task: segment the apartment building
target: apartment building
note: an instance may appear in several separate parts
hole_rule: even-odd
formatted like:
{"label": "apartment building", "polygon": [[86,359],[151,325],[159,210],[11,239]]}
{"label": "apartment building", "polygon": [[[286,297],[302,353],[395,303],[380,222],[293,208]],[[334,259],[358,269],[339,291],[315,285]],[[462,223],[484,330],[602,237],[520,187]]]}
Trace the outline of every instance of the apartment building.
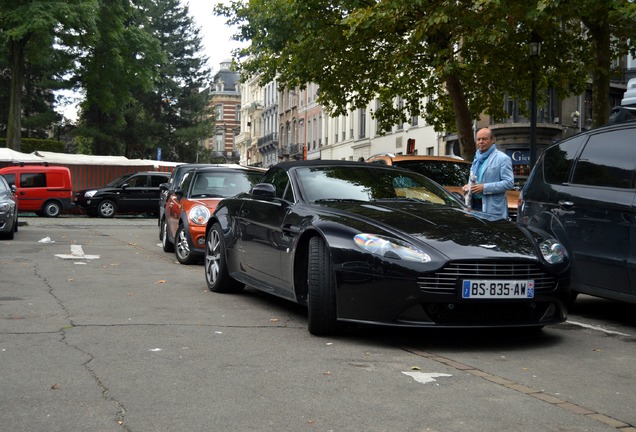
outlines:
{"label": "apartment building", "polygon": [[234,147],[235,143],[235,136],[239,135],[242,130],[241,125],[241,97],[238,73],[231,70],[231,59],[220,63],[220,70],[215,74],[212,85],[209,90],[211,97],[211,103],[214,109],[215,125],[215,135],[202,144],[211,151],[212,160],[219,159],[218,162],[239,162],[239,156]]}

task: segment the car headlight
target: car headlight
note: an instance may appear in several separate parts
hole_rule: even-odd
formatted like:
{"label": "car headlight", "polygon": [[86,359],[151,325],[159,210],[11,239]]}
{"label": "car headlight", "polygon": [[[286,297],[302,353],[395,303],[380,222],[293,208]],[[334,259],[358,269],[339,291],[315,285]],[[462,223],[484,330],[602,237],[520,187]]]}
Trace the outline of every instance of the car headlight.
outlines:
{"label": "car headlight", "polygon": [[362,249],[370,253],[387,258],[399,259],[408,261],[426,263],[431,261],[431,257],[425,253],[406,242],[399,240],[371,234],[363,233],[365,234],[359,234],[354,237],[354,242]]}
{"label": "car headlight", "polygon": [[189,220],[198,225],[205,225],[210,217],[210,212],[208,208],[204,206],[198,205],[192,208],[189,213]]}
{"label": "car headlight", "polygon": [[0,213],[5,213],[9,211],[11,207],[12,206],[8,203],[5,202],[1,203],[0,204]]}
{"label": "car headlight", "polygon": [[539,246],[541,253],[543,257],[548,263],[552,264],[556,264],[560,263],[564,261],[566,255],[564,246],[558,241],[553,239],[548,239],[541,242]]}
{"label": "car headlight", "polygon": [[85,191],[84,197],[86,198],[90,198],[97,193],[97,190],[90,190],[86,192]]}

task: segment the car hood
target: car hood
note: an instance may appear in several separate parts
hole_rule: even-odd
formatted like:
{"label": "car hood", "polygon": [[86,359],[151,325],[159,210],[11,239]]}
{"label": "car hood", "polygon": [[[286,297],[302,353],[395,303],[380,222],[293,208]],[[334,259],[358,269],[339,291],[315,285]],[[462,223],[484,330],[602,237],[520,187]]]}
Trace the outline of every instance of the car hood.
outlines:
{"label": "car hood", "polygon": [[200,205],[206,207],[212,211],[214,211],[218,205],[224,198],[220,197],[213,198],[188,198],[188,207],[191,208],[197,205]]}
{"label": "car hood", "polygon": [[489,257],[494,258],[501,257],[536,258],[535,245],[526,231],[512,222],[495,218],[487,214],[464,209],[416,202],[348,203],[333,203],[324,204],[332,211],[338,213],[342,216],[357,219],[357,223],[352,220],[351,226],[365,231],[373,226],[396,235],[407,235],[434,248],[451,259],[456,258],[468,259]]}

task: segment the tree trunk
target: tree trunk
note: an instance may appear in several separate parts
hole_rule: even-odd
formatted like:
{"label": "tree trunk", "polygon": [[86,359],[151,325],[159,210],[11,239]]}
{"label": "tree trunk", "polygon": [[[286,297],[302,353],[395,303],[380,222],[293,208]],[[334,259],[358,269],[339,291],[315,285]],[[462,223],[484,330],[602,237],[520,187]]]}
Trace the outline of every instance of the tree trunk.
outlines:
{"label": "tree trunk", "polygon": [[[610,109],[609,102],[610,74],[611,63],[610,44],[610,28],[608,20],[608,12],[606,6],[602,11],[598,13],[591,19],[582,19],[590,34],[593,42],[594,57],[592,69],[592,127],[597,127],[608,123]],[[588,119],[582,119],[584,123]]]}
{"label": "tree trunk", "polygon": [[592,127],[601,126],[608,123],[610,108],[609,94],[610,82],[610,69],[611,65],[610,50],[610,33],[608,21],[604,19],[597,30],[592,32],[595,43],[595,56],[592,77]]}
{"label": "tree trunk", "polygon": [[26,36],[21,39],[9,41],[9,46],[11,66],[11,75],[10,96],[7,131],[7,147],[16,151],[21,151],[21,107],[23,86],[25,58],[25,48],[30,36]]}
{"label": "tree trunk", "polygon": [[461,83],[456,75],[447,75],[445,78],[447,89],[452,102],[456,118],[456,125],[461,154],[464,159],[471,161],[473,160],[476,150],[472,121],[466,100],[463,92]]}

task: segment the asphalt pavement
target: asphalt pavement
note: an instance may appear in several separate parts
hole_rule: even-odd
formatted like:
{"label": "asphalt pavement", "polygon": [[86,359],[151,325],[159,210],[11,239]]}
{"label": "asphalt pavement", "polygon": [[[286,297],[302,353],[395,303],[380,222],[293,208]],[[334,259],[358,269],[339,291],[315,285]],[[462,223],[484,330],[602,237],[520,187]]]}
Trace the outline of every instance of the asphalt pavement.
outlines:
{"label": "asphalt pavement", "polygon": [[517,331],[444,331],[350,327],[338,337],[315,337],[308,334],[306,309],[248,288],[243,294],[218,294],[207,291],[202,265],[182,266],[159,246],[157,219],[136,217],[108,219],[64,216],[55,219],[24,217],[14,241],[0,240],[0,431],[136,431],[388,431],[462,432],[467,431],[555,431],[636,432],[636,307],[585,297],[581,298],[567,322],[535,334]]}

